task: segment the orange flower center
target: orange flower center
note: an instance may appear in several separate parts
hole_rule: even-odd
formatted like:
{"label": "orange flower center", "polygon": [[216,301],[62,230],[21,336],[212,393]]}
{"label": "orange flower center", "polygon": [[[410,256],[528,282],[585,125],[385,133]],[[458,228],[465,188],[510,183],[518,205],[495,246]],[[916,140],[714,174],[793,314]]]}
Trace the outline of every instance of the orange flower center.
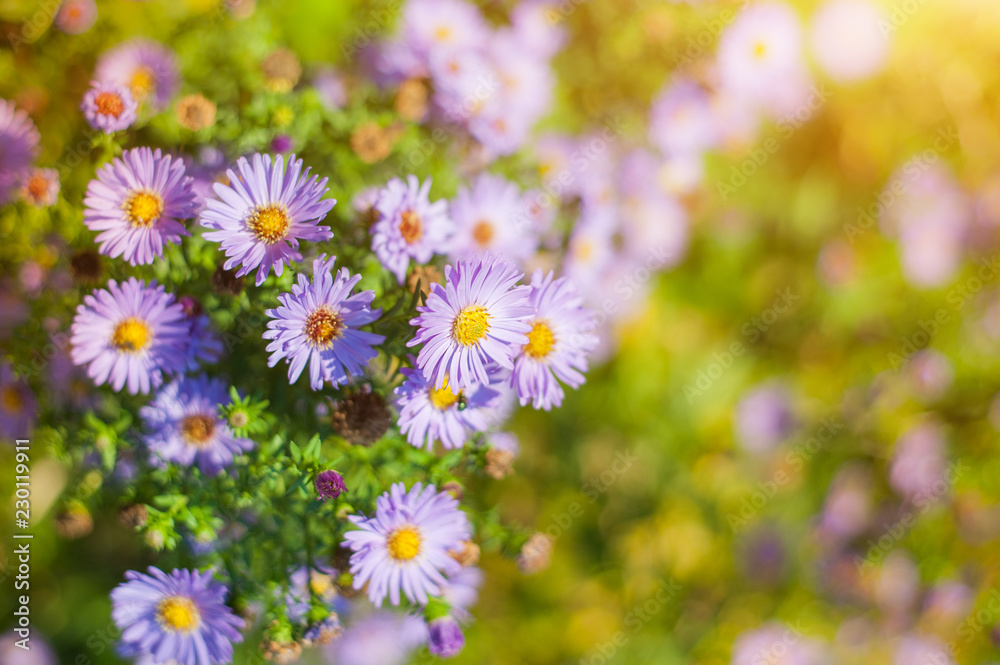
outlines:
{"label": "orange flower center", "polygon": [[109,115],[117,119],[124,110],[124,103],[122,99],[118,94],[111,92],[101,92],[96,97],[94,101],[98,113],[102,115]]}
{"label": "orange flower center", "polygon": [[488,220],[480,220],[473,229],[473,238],[478,245],[485,247],[489,245],[495,234],[493,225]]}
{"label": "orange flower center", "polygon": [[0,403],[6,411],[13,413],[20,412],[23,405],[23,398],[16,386],[7,386],[0,394]]}
{"label": "orange flower center", "polygon": [[27,183],[27,189],[32,198],[37,200],[43,198],[47,192],[48,188],[48,180],[42,175],[36,173],[30,176]]}
{"label": "orange flower center", "polygon": [[308,340],[314,347],[323,348],[330,348],[334,340],[342,335],[344,327],[342,318],[327,305],[322,305],[311,313],[307,318],[304,327],[304,332]]}
{"label": "orange flower center", "polygon": [[208,415],[200,414],[186,416],[181,423],[181,434],[186,443],[197,448],[201,448],[205,446],[214,432],[216,425],[216,420]]}
{"label": "orange flower center", "polygon": [[411,210],[402,213],[399,228],[401,234],[404,240],[409,244],[419,241],[423,235],[422,221],[418,214]]}

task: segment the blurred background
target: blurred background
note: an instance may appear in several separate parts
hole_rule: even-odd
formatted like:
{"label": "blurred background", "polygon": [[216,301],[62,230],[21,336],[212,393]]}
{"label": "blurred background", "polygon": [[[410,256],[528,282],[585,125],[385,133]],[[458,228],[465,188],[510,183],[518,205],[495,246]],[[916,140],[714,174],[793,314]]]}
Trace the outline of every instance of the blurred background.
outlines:
{"label": "blurred background", "polygon": [[[604,180],[623,219],[646,217],[654,230],[683,215],[682,236],[651,272],[635,260],[603,288],[588,285],[591,306],[605,313],[604,344],[586,385],[552,413],[519,411],[510,429],[520,436],[520,456],[504,482],[476,479],[468,489],[507,520],[533,526],[554,541],[550,567],[529,576],[495,552],[482,554],[487,578],[459,663],[638,663],[734,665],[1000,663],[1000,401],[1000,41],[1000,5],[990,0],[800,1],[775,3],[643,0],[566,0],[546,6],[545,23],[565,35],[552,59],[552,103],[505,169],[534,178],[543,190],[551,136],[572,136],[578,147],[614,126],[594,160],[619,174]],[[0,94],[29,110],[41,130],[44,149],[60,155],[73,136],[70,121],[98,53],[129,35],[146,35],[169,45],[181,58],[188,88],[216,92],[220,129],[252,146],[277,134],[266,102],[242,111],[261,122],[238,136],[224,109],[262,60],[279,46],[291,50],[308,73],[329,65],[343,71],[348,91],[358,84],[355,52],[394,30],[401,3],[260,0],[235,21],[213,1],[170,3],[98,2],[100,23],[72,40],[43,23],[28,41],[47,40],[45,48],[7,46],[0,54]],[[113,514],[95,514],[90,535],[70,541],[58,533],[52,511],[69,474],[56,462],[35,462],[35,512],[49,515],[35,539],[33,624],[67,664],[112,663],[108,593],[126,569],[143,567],[153,558]],[[776,78],[763,78],[731,51],[754,39],[800,65]],[[15,233],[4,250],[4,282],[17,282],[24,259],[51,266],[55,259]],[[39,3],[0,0],[7,37],[23,34]],[[657,208],[632,198],[628,185],[652,177],[675,207]],[[477,2],[489,20],[503,21],[514,3]],[[367,114],[386,128],[400,116],[392,104]],[[214,68],[222,53],[245,64],[245,72]],[[333,148],[336,161],[358,162],[345,141]],[[357,192],[370,176],[345,175],[341,187]],[[746,22],[742,14],[762,6],[782,9]],[[420,136],[408,133],[395,154],[419,144]],[[435,176],[448,194],[460,175]],[[19,662],[0,646],[0,663]],[[692,84],[694,102],[676,90]],[[307,135],[297,120],[286,133]],[[4,216],[5,237],[16,222]]]}

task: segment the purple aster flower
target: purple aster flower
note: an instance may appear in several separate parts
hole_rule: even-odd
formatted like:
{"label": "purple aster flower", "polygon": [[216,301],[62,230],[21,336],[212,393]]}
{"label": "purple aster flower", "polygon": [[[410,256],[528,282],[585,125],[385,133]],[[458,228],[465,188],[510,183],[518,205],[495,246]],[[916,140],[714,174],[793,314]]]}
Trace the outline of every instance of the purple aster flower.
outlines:
{"label": "purple aster flower", "polygon": [[337,499],[343,492],[347,491],[342,475],[333,469],[320,472],[315,479],[314,484],[318,495],[324,502],[328,499]]}
{"label": "purple aster flower", "polygon": [[375,206],[379,218],[372,227],[372,249],[384,266],[396,276],[400,284],[405,280],[407,270],[411,258],[420,264],[428,263],[435,253],[443,251],[453,230],[453,223],[449,217],[447,200],[440,200],[433,203],[429,202],[430,178],[421,185],[416,176],[410,175],[405,182],[397,178],[391,179],[379,193]]}
{"label": "purple aster flower", "polygon": [[464,647],[465,643],[464,633],[456,620],[450,616],[443,616],[432,620],[428,623],[429,637],[428,648],[431,654],[444,658],[449,658],[458,655]]}
{"label": "purple aster flower", "polygon": [[180,82],[176,57],[172,51],[155,41],[144,39],[134,39],[123,43],[101,55],[95,69],[95,80],[112,83],[128,87],[135,101],[141,104],[146,104],[154,110],[160,110],[167,106],[179,88]]}
{"label": "purple aster flower", "polygon": [[485,256],[445,267],[445,287],[433,283],[425,306],[416,307],[420,315],[409,322],[419,329],[407,346],[424,345],[417,356],[417,366],[438,390],[447,382],[453,393],[491,383],[486,367],[493,362],[506,369],[512,369],[517,346],[527,344],[531,327],[527,320],[535,310],[528,302],[529,286],[514,286],[522,276],[515,266],[502,258]]}
{"label": "purple aster flower", "polygon": [[205,475],[214,475],[231,464],[236,456],[252,449],[254,445],[251,440],[235,436],[219,410],[230,403],[229,391],[224,381],[202,377],[181,377],[159,390],[151,403],[139,411],[148,432],[144,439],[151,452],[165,461],[185,466],[197,465]]}
{"label": "purple aster flower", "polygon": [[427,642],[427,627],[423,620],[416,616],[387,611],[376,611],[352,622],[344,631],[342,635],[328,646],[325,651],[328,656],[328,661],[340,665],[404,665],[415,648]]}
{"label": "purple aster flower", "polygon": [[60,185],[58,170],[49,168],[32,168],[24,174],[20,182],[20,198],[31,205],[42,207],[48,207],[54,205],[58,200]]}
{"label": "purple aster flower", "polygon": [[290,156],[286,163],[282,155],[272,159],[270,155],[254,154],[251,162],[242,157],[238,160],[239,176],[232,170],[227,171],[230,184],[215,183],[214,188],[219,200],[209,199],[201,216],[201,224],[213,231],[204,234],[205,238],[221,243],[220,250],[226,252],[227,260],[224,266],[227,271],[241,264],[237,277],[242,277],[259,266],[256,281],[258,286],[264,282],[273,266],[276,274],[281,276],[285,262],[301,261],[302,257],[298,250],[300,240],[323,241],[333,237],[329,227],[317,225],[335,205],[336,199],[320,199],[327,191],[325,178],[310,177],[310,168],[303,169],[303,160]]}
{"label": "purple aster flower", "polygon": [[430,54],[428,65],[433,85],[434,93],[433,100],[436,110],[448,124],[464,125],[472,115],[481,109],[483,100],[490,94],[490,87],[496,79],[497,73],[485,53],[473,48],[457,48],[436,51]]}
{"label": "purple aster flower", "polygon": [[97,385],[108,383],[118,392],[126,385],[131,394],[148,392],[162,383],[164,373],[176,373],[184,370],[187,347],[187,340],[190,330],[181,305],[154,281],[149,286],[133,277],[121,285],[109,279],[108,290],[97,289],[78,306],[71,330],[72,360],[77,365],[87,365],[87,372]]}
{"label": "purple aster flower", "polygon": [[430,595],[439,595],[446,581],[444,574],[454,573],[461,566],[448,554],[471,536],[470,526],[456,499],[446,492],[437,492],[433,485],[425,487],[417,482],[408,493],[402,483],[398,483],[378,498],[375,517],[368,519],[358,515],[348,517],[359,529],[345,534],[346,545],[355,551],[350,560],[355,589],[361,589],[367,582],[369,599],[379,607],[387,596],[393,605],[399,605],[401,589],[411,601],[426,605]]}
{"label": "purple aster flower", "polygon": [[16,376],[9,364],[3,363],[0,367],[0,436],[12,440],[27,438],[31,433],[37,413],[37,403],[32,392],[25,382]]}
{"label": "purple aster flower", "polygon": [[112,617],[122,632],[122,647],[132,655],[149,654],[159,663],[174,661],[179,665],[219,665],[232,662],[234,644],[244,639],[240,632],[245,626],[244,620],[236,615],[225,603],[228,588],[213,580],[211,571],[201,573],[195,570],[175,569],[168,574],[151,566],[146,574],[130,570],[125,574],[126,581],[111,592]]}
{"label": "purple aster flower", "polygon": [[538,57],[521,41],[519,33],[508,30],[496,31],[486,45],[491,63],[496,70],[500,85],[498,90],[484,100],[487,106],[494,102],[506,108],[511,118],[511,124],[520,124],[513,117],[520,117],[528,128],[546,113],[551,103],[554,86],[554,79],[547,60]]}
{"label": "purple aster flower", "polygon": [[80,34],[90,29],[96,21],[98,12],[95,0],[65,0],[60,6],[53,23],[58,29],[67,34]]}
{"label": "purple aster flower", "polygon": [[531,402],[534,408],[547,410],[561,405],[564,395],[560,381],[576,389],[586,381],[583,373],[588,369],[587,354],[597,346],[598,340],[592,332],[595,327],[593,312],[582,307],[582,300],[572,282],[565,278],[555,279],[552,271],[545,276],[540,268],[531,277],[529,302],[535,313],[528,322],[531,326],[526,344],[522,346],[515,362],[510,385],[516,389],[522,406]]}
{"label": "purple aster flower", "polygon": [[149,264],[162,255],[164,242],[176,243],[190,233],[179,220],[194,216],[196,203],[192,178],[186,176],[183,161],[146,147],[127,151],[98,171],[97,178],[90,182],[84,202],[84,222],[89,229],[102,232],[95,239],[100,245],[99,252],[113,258],[120,256],[133,265]]}
{"label": "purple aster flower", "polygon": [[553,15],[559,16],[559,3],[553,0],[521,0],[511,11],[510,20],[519,42],[532,54],[542,58],[549,58],[555,55],[563,46],[566,36],[566,29],[553,20]]}
{"label": "purple aster flower", "polygon": [[649,133],[651,142],[667,156],[699,154],[718,145],[721,138],[717,122],[712,111],[710,98],[707,92],[691,79],[679,78],[662,91],[652,104]]}
{"label": "purple aster flower", "polygon": [[469,120],[468,125],[469,134],[478,141],[489,154],[491,159],[495,156],[509,155],[515,152],[526,142],[532,126],[532,121],[525,115],[517,112],[515,108],[500,101],[486,105]]}
{"label": "purple aster flower", "polygon": [[18,182],[31,165],[37,153],[40,136],[35,126],[25,111],[16,108],[12,102],[0,98],[0,205],[7,203]]}
{"label": "purple aster flower", "polygon": [[420,370],[404,368],[400,372],[406,377],[405,382],[395,389],[399,411],[398,425],[401,433],[407,436],[407,442],[416,447],[432,450],[435,442],[440,440],[445,449],[462,448],[470,433],[486,431],[491,423],[499,392],[484,385],[475,386],[467,392],[462,390],[457,394],[453,393],[446,378],[443,387],[436,389]]}
{"label": "purple aster flower", "polygon": [[483,44],[490,34],[489,27],[477,7],[463,0],[409,0],[406,4],[403,15],[403,33],[410,47],[416,52],[424,56],[436,50],[464,47],[477,47]]}
{"label": "purple aster flower", "polygon": [[734,23],[725,30],[720,38],[717,56],[721,88],[749,105],[751,110],[762,107],[776,117],[797,111],[806,100],[809,93],[810,80],[803,53],[801,24],[794,10],[782,2],[762,2],[748,6],[740,12]]}
{"label": "purple aster flower", "polygon": [[273,340],[266,348],[270,353],[269,366],[273,367],[284,358],[289,365],[288,376],[291,383],[297,381],[308,361],[311,387],[319,391],[325,381],[336,387],[348,382],[348,376],[361,376],[365,365],[378,354],[372,347],[383,342],[385,337],[358,329],[380,318],[381,309],[372,310],[370,306],[375,296],[373,290],[350,295],[353,289],[361,279],[360,275],[351,276],[345,267],[334,275],[333,268],[336,257],[322,255],[313,262],[313,282],[300,273],[291,293],[279,294],[280,307],[265,311],[272,320],[262,338]]}
{"label": "purple aster flower", "polygon": [[502,177],[484,173],[477,177],[470,188],[463,187],[458,192],[450,207],[450,214],[456,225],[456,231],[449,244],[449,257],[453,260],[467,259],[486,252],[499,253],[514,261],[521,262],[533,255],[537,247],[528,218],[521,213],[523,204],[519,188]]}
{"label": "purple aster flower", "polygon": [[136,121],[138,105],[129,89],[123,85],[107,82],[98,82],[94,81],[84,97],[80,107],[91,127],[109,134],[127,129]]}

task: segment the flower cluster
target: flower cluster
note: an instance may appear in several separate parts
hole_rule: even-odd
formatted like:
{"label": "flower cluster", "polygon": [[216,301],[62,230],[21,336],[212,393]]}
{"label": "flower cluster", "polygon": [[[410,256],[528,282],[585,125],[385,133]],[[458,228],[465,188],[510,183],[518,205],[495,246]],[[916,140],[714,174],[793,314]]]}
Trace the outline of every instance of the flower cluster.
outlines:
{"label": "flower cluster", "polygon": [[[234,140],[215,126],[233,121],[233,101],[191,89],[182,61],[167,46],[147,39],[124,41],[99,56],[77,110],[97,160],[84,187],[60,191],[59,171],[34,164],[42,138],[25,112],[0,102],[0,194],[33,206],[80,210],[83,228],[66,238],[72,253],[68,277],[77,302],[57,380],[84,393],[71,403],[94,410],[83,421],[83,469],[96,465],[121,503],[119,519],[155,550],[188,549],[198,567],[129,573],[111,596],[121,656],[159,665],[221,665],[237,659],[235,648],[250,631],[261,630],[260,652],[269,660],[289,662],[309,647],[324,646],[341,662],[355,662],[380,639],[385,663],[423,646],[439,658],[458,655],[480,586],[478,527],[460,503],[462,475],[471,472],[498,479],[512,473],[518,439],[501,428],[519,405],[549,410],[582,385],[599,326],[571,276],[557,276],[560,235],[554,208],[489,164],[523,146],[550,103],[552,82],[548,61],[560,47],[561,31],[547,25],[544,3],[525,2],[512,13],[510,28],[492,28],[476,8],[462,0],[410,0],[397,38],[372,50],[377,83],[393,88],[398,114],[424,132],[444,121],[448,136],[481,165],[431,200],[432,175],[408,173],[354,193],[336,163],[312,149],[303,152],[324,174],[290,151],[298,142],[290,105],[277,105],[270,122],[287,130],[260,142]],[[40,407],[22,366],[0,365],[0,432],[19,437],[32,429]],[[303,69],[294,51],[279,47],[260,61],[260,93],[298,100]],[[340,73],[325,67],[312,83],[330,120],[354,100]],[[386,158],[389,136],[371,122],[352,131],[350,145],[367,164]],[[86,500],[67,500],[56,522],[65,538],[83,537],[95,526]],[[55,23],[66,35],[85,33],[98,20],[93,2],[65,2]],[[359,218],[349,221],[328,193],[352,195]],[[253,580],[258,555],[272,578],[265,584]],[[397,460],[378,467],[369,454]],[[164,133],[196,138],[179,144]],[[506,526],[511,543],[522,537]]]}

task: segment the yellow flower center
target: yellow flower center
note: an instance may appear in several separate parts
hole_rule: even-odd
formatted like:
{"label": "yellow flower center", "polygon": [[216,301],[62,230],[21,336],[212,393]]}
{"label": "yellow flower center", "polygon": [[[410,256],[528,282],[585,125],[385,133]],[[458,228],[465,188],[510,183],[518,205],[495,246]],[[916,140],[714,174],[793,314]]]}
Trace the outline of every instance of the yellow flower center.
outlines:
{"label": "yellow flower center", "polygon": [[536,321],[528,335],[528,343],[523,350],[525,354],[537,359],[546,357],[551,352],[555,342],[554,334],[549,326],[544,321]]}
{"label": "yellow flower center", "polygon": [[19,412],[23,405],[23,400],[20,392],[16,386],[8,386],[0,394],[0,402],[5,410],[9,412]]}
{"label": "yellow flower center", "polygon": [[157,605],[157,618],[162,627],[175,632],[190,632],[199,626],[201,620],[199,610],[191,599],[183,596],[173,596],[164,599]]}
{"label": "yellow flower center", "polygon": [[98,113],[102,115],[109,115],[118,118],[124,110],[124,105],[123,101],[119,95],[111,92],[102,92],[96,96],[94,102]]}
{"label": "yellow flower center", "polygon": [[449,387],[449,382],[447,376],[440,390],[432,388],[429,392],[429,398],[434,407],[441,411],[443,411],[451,407],[459,401],[461,397],[461,391],[457,395],[453,393]]}
{"label": "yellow flower center", "polygon": [[111,341],[112,346],[121,352],[135,353],[143,350],[149,345],[153,337],[152,332],[147,323],[131,316],[117,324],[114,330]]}
{"label": "yellow flower center", "polygon": [[576,244],[574,248],[574,254],[577,259],[578,260],[584,263],[588,262],[593,256],[593,244],[589,241],[585,240]]}
{"label": "yellow flower center", "polygon": [[157,193],[149,190],[136,190],[131,193],[122,205],[128,220],[133,227],[149,227],[158,221],[164,209],[163,199]]}
{"label": "yellow flower center", "polygon": [[387,538],[387,548],[390,555],[398,561],[408,561],[419,555],[422,542],[422,538],[416,528],[411,526],[406,526],[393,530]]}
{"label": "yellow flower center", "polygon": [[767,50],[766,46],[763,42],[759,42],[755,44],[753,52],[754,57],[758,59],[762,59],[766,54]]}
{"label": "yellow flower center", "polygon": [[287,207],[280,203],[273,203],[256,207],[251,213],[246,226],[254,235],[257,240],[270,245],[286,237],[291,224],[288,215]]}
{"label": "yellow flower center", "polygon": [[181,434],[186,443],[197,448],[201,448],[205,446],[214,432],[216,424],[216,420],[208,415],[200,414],[186,416],[181,422]]}
{"label": "yellow flower center", "polygon": [[473,229],[473,238],[477,244],[483,247],[488,246],[494,236],[494,227],[488,220],[480,220]]}
{"label": "yellow flower center", "polygon": [[130,90],[137,101],[142,101],[154,91],[156,87],[156,79],[151,69],[147,67],[141,67],[135,71],[130,82]]}
{"label": "yellow flower center", "polygon": [[435,39],[442,42],[450,40],[452,35],[452,31],[450,27],[443,25],[437,28],[434,33]]}
{"label": "yellow flower center", "polygon": [[322,305],[307,316],[303,330],[308,340],[314,347],[329,348],[335,339],[341,336],[344,328],[343,322],[339,314],[335,312],[327,305]]}
{"label": "yellow flower center", "polygon": [[491,316],[485,307],[477,305],[465,307],[455,318],[452,331],[453,336],[459,343],[468,346],[476,345],[486,334],[490,327],[489,323]]}
{"label": "yellow flower center", "polygon": [[422,221],[417,213],[411,210],[408,210],[402,213],[399,228],[401,234],[404,240],[409,244],[419,241],[423,235]]}

